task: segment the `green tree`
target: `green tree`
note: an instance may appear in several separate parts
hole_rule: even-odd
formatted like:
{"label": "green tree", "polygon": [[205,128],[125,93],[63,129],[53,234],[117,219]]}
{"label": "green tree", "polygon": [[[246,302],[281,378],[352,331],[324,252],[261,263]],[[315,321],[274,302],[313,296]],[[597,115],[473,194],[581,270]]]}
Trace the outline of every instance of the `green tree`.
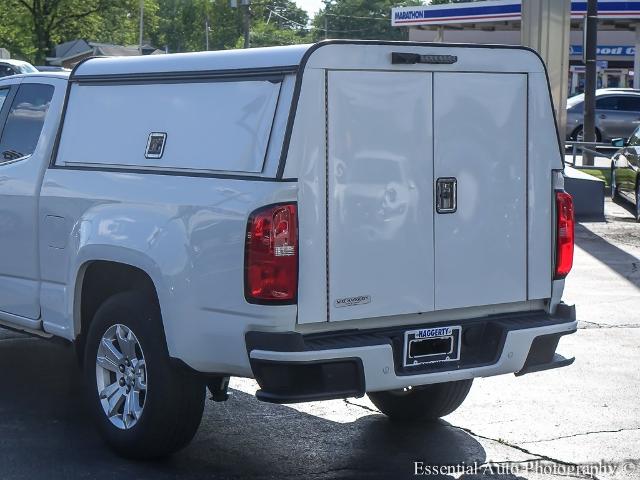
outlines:
{"label": "green tree", "polygon": [[[15,55],[41,65],[56,44],[79,38],[89,41],[127,45],[138,44],[139,0],[0,0],[0,46],[7,48]],[[179,52],[204,50],[206,46],[206,33],[208,24],[209,49],[213,50],[237,47],[241,42],[243,32],[242,9],[231,8],[228,0],[144,0],[144,41],[161,48],[167,47],[170,52]],[[310,41],[307,13],[290,0],[253,0],[251,7],[251,37],[253,46],[292,44]]]}
{"label": "green tree", "polygon": [[[261,47],[281,45],[289,45],[305,43],[309,43],[312,41],[310,35],[305,31],[286,28],[280,28],[275,24],[259,20],[252,25],[250,32],[250,41],[251,47]],[[236,43],[236,48],[242,48],[244,40],[241,36]]]}
{"label": "green tree", "polygon": [[32,58],[35,50],[32,38],[30,32],[30,25],[27,17],[23,15],[16,15],[15,9],[9,7],[7,0],[0,0],[0,47],[6,48],[11,52],[13,56],[27,60]]}
{"label": "green tree", "polygon": [[394,40],[402,40],[407,38],[407,32],[405,28],[391,27],[391,7],[417,5],[423,4],[420,0],[325,0],[325,6],[314,18],[313,22],[314,30],[313,35],[316,40],[327,37],[332,38],[379,39]]}
{"label": "green tree", "polygon": [[[312,41],[308,28],[309,18],[307,13],[290,0],[270,0],[266,2],[255,2],[251,8],[250,42],[252,47],[257,47],[308,43]],[[238,42],[237,46],[242,46],[242,42]]]}
{"label": "green tree", "polygon": [[242,12],[237,8],[231,8],[228,0],[159,0],[159,27],[153,42],[159,46],[166,46],[170,52],[202,51],[206,49],[206,26],[209,25],[209,50],[216,50],[230,48],[235,48],[238,39],[242,34]]}
{"label": "green tree", "polygon": [[[0,42],[18,54],[28,58],[37,64],[43,64],[47,55],[51,53],[54,45],[78,38],[105,42],[129,44],[137,43],[137,26],[139,21],[138,0],[0,0]],[[145,0],[145,28],[152,31],[157,21],[155,14],[157,10],[156,0]]]}
{"label": "green tree", "polygon": [[[241,47],[243,30],[242,8],[230,8],[229,0],[159,0],[159,26],[153,39],[157,46],[167,46],[170,52],[179,52],[204,50],[206,44],[205,29],[208,22],[209,27],[209,49],[214,50]],[[251,23],[250,35],[253,46],[260,46],[299,43],[307,40],[305,27],[308,22],[308,15],[291,0],[256,0],[250,5]]]}
{"label": "green tree", "polygon": [[[109,8],[102,11],[92,19],[95,23],[87,40],[91,40],[119,45],[137,45],[139,41],[139,25],[140,5],[139,0],[117,0],[109,2]],[[144,27],[143,31],[144,35],[143,42],[150,43],[156,38],[160,20],[159,11],[159,5],[157,0],[144,0]]]}
{"label": "green tree", "polygon": [[266,2],[257,2],[253,4],[252,9],[253,16],[258,20],[262,18],[265,22],[269,22],[270,25],[274,24],[280,29],[289,29],[298,31],[305,28],[310,20],[305,10],[298,7],[295,2],[288,0],[271,0]]}

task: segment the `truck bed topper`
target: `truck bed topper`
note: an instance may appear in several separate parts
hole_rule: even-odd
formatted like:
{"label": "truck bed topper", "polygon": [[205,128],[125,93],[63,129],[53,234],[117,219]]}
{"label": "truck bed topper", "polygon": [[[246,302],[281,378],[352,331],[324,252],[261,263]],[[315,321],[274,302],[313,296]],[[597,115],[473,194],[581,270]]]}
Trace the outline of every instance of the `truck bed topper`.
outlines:
{"label": "truck bed topper", "polygon": [[[305,68],[314,52],[328,46],[337,45],[380,46],[434,48],[435,55],[417,55],[423,57],[442,57],[442,49],[478,49],[523,50],[530,52],[538,58],[540,71],[545,75],[550,100],[552,99],[547,69],[541,57],[535,50],[525,46],[511,45],[447,43],[336,39],[323,41],[313,44],[189,53],[174,55],[160,55],[137,57],[88,58],[77,64],[71,73],[69,87],[74,83],[123,83],[174,82],[182,80],[209,80],[259,75],[297,73],[296,80],[279,163],[275,180],[282,180],[285,168]],[[394,52],[390,55],[389,63],[403,63],[405,67],[426,62],[419,60],[406,62],[407,52]],[[458,61],[456,55],[446,55],[456,61],[430,61],[435,68],[439,64],[446,67]],[[562,150],[553,104],[551,110],[554,119],[559,154]],[[67,94],[63,114],[63,121],[69,96]],[[403,55],[406,61],[396,62],[398,57]]]}

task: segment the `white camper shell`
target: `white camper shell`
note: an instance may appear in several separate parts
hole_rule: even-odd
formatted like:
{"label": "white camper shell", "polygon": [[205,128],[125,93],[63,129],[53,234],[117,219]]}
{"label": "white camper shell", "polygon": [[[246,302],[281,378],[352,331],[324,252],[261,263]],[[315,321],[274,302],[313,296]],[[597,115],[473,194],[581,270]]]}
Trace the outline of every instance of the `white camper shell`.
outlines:
{"label": "white camper shell", "polygon": [[[0,127],[12,116],[11,101],[27,83],[54,86],[38,144],[31,154],[0,164],[1,174],[21,181],[0,184],[0,214],[19,216],[14,236],[0,236],[0,251],[14,253],[0,263],[0,301],[0,323],[34,333],[58,336],[77,343],[85,354],[88,381],[96,391],[96,414],[110,443],[122,450],[147,408],[138,401],[134,414],[126,393],[117,409],[104,394],[112,379],[129,382],[125,363],[111,377],[99,345],[137,344],[127,361],[149,364],[148,389],[159,388],[149,361],[164,358],[207,383],[217,399],[224,399],[228,376],[255,377],[260,385],[259,399],[275,402],[295,402],[369,394],[383,412],[396,417],[422,401],[418,416],[436,417],[449,413],[462,402],[473,378],[506,373],[527,373],[571,364],[555,352],[560,336],[576,331],[575,310],[560,301],[573,247],[573,219],[562,181],[562,156],[543,62],[534,51],[520,47],[357,41],[329,41],[314,45],[156,56],[90,59],[79,64],[69,77],[34,75],[0,81]],[[184,445],[195,429],[168,447],[150,445],[137,456],[157,455]],[[447,397],[444,407],[428,404],[436,389]],[[202,382],[179,387],[202,396]],[[134,319],[135,315],[156,320],[152,328]],[[29,237],[23,227],[37,222],[37,233]],[[130,375],[148,378],[141,366]],[[395,391],[405,391],[400,409]],[[175,404],[167,400],[165,419]],[[197,400],[193,416],[203,413]],[[15,260],[32,258],[27,267]]]}

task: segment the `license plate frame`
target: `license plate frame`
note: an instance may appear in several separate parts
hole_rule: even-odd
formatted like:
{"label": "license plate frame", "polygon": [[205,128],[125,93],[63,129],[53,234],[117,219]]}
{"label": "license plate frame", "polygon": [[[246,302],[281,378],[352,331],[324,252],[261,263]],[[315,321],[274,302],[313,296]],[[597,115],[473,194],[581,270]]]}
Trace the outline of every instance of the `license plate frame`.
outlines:
{"label": "license plate frame", "polygon": [[[412,367],[424,365],[459,361],[461,350],[461,326],[455,325],[456,326],[432,327],[405,331],[404,338],[403,363],[403,367]],[[450,339],[450,350],[445,353],[436,353],[421,355],[411,355],[413,343],[438,340],[446,340]]]}

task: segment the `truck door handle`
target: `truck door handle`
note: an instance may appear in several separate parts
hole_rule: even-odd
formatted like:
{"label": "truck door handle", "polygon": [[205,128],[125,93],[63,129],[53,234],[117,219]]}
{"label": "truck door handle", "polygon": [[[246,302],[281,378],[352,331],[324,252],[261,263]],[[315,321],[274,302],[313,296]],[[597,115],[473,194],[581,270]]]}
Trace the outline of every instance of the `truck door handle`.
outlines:
{"label": "truck door handle", "polygon": [[457,179],[453,177],[442,177],[437,179],[436,184],[436,209],[437,213],[442,214],[455,213],[457,209]]}
{"label": "truck door handle", "polygon": [[600,114],[599,117],[601,119],[606,119],[607,117],[607,115],[605,114]]}

